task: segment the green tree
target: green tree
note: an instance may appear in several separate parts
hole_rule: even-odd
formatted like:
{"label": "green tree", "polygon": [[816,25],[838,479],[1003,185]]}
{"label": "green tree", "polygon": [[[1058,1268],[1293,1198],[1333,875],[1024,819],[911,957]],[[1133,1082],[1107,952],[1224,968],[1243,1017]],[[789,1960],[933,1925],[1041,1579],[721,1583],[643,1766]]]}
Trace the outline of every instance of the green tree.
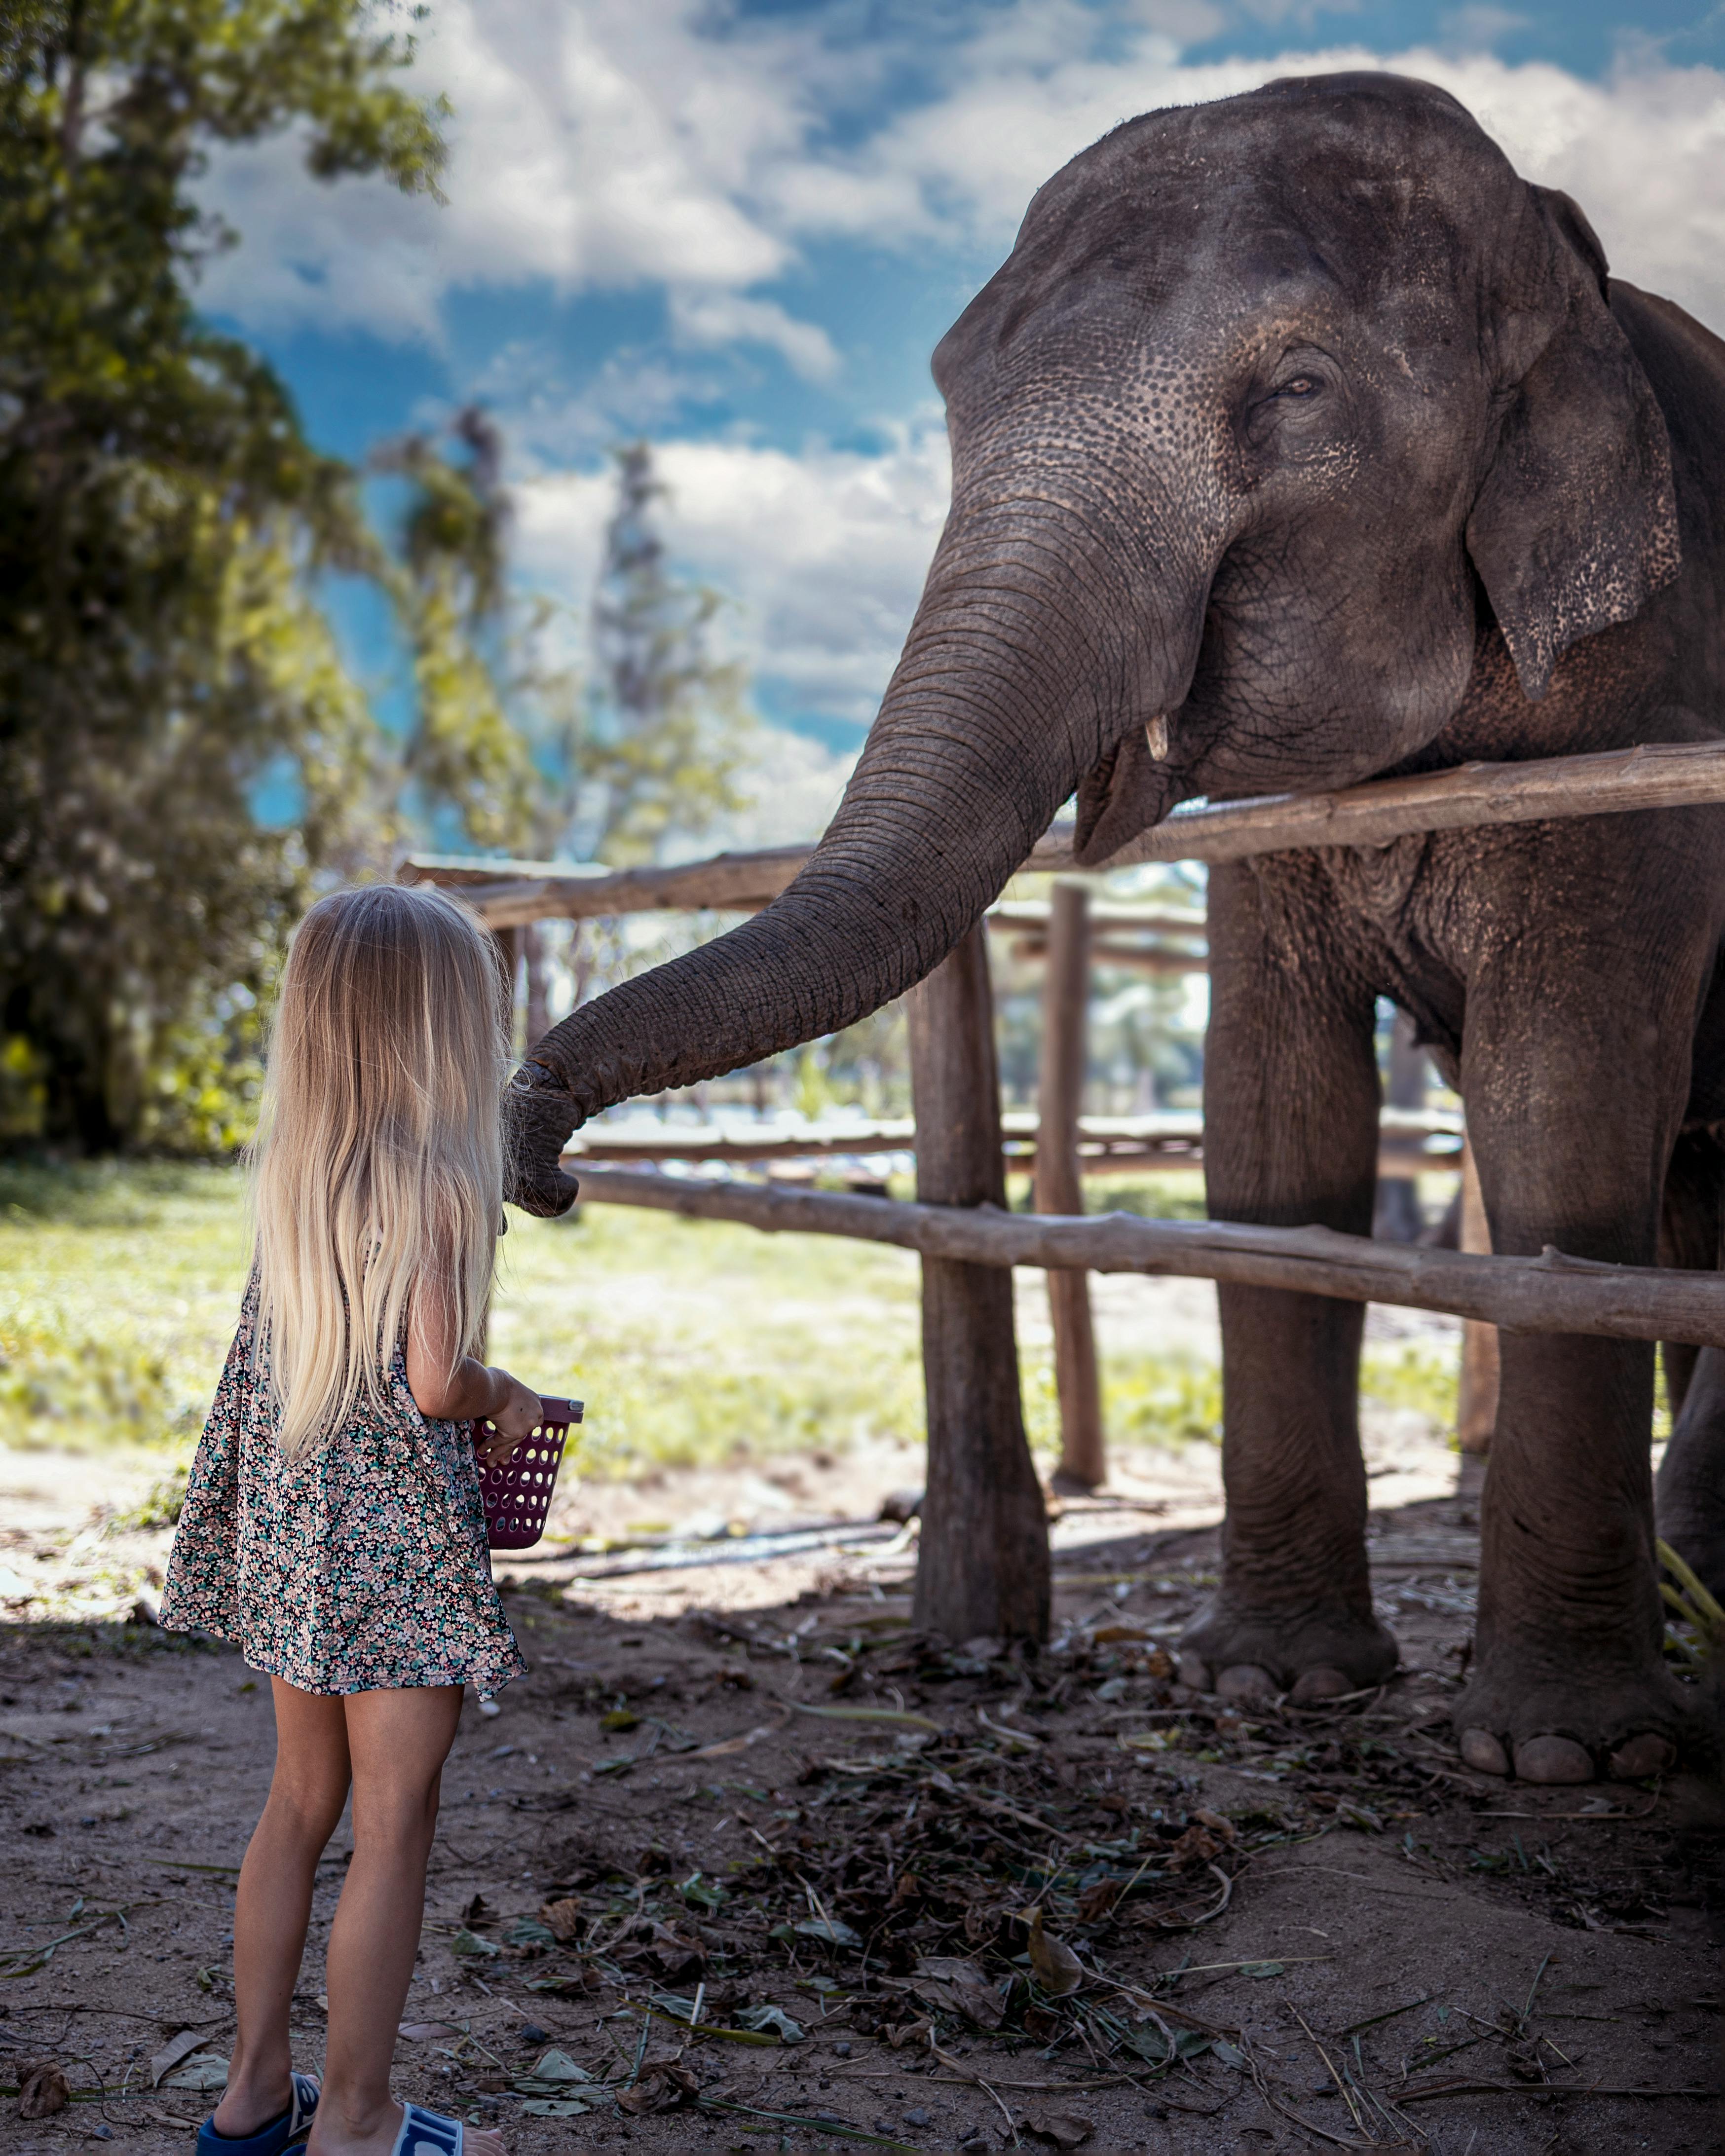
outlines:
{"label": "green tree", "polygon": [[[380,572],[352,472],[310,446],[284,386],[254,354],[201,322],[189,294],[201,259],[235,239],[192,197],[211,148],[299,127],[316,176],[381,172],[408,193],[437,192],[440,111],[400,85],[413,47],[367,0],[5,0],[0,9],[0,1075],[11,1120],[92,1151],[170,1127],[173,1103],[152,1095],[153,1075],[187,1029],[220,1028],[222,1005],[259,992],[311,867],[362,849],[355,813],[376,804],[370,775],[377,731],[341,663],[316,595],[329,571]],[[297,802],[296,814],[275,827],[254,813],[266,781]]]}
{"label": "green tree", "polygon": [[669,568],[656,516],[666,490],[655,472],[651,447],[642,441],[616,452],[618,491],[592,615],[596,690],[591,721],[578,752],[583,819],[590,824],[593,857],[625,866],[657,859],[673,839],[703,834],[721,815],[747,805],[736,783],[747,755],[752,721],[744,706],[744,670],[711,657],[708,631],[723,601],[711,588],[679,579]]}
{"label": "green tree", "polygon": [[538,680],[509,603],[506,580],[509,501],[501,483],[502,442],[495,425],[481,410],[471,407],[457,414],[449,430],[467,449],[460,462],[442,453],[431,436],[420,432],[385,446],[369,459],[373,472],[399,476],[408,485],[394,556],[382,566],[411,650],[416,699],[412,724],[398,750],[398,801],[408,789],[428,808],[447,803],[456,811],[466,842],[484,849],[520,849],[540,813],[540,788],[526,726],[517,721],[523,706],[536,712]]}

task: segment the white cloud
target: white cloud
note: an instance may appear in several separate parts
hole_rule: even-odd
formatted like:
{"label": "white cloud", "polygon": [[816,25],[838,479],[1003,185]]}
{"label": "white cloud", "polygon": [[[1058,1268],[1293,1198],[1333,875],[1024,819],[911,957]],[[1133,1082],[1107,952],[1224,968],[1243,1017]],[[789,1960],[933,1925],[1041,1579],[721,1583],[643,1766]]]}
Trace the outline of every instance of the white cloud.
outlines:
{"label": "white cloud", "polygon": [[839,371],[839,355],[824,329],[794,319],[778,304],[726,291],[676,290],[671,293],[670,316],[673,329],[681,339],[696,345],[720,346],[733,343],[757,343],[778,349],[796,372],[809,380],[828,381]]}
{"label": "white cloud", "polygon": [[805,842],[819,836],[830,823],[856,759],[855,753],[843,755],[780,726],[762,728],[752,758],[736,783],[749,806],[721,819],[685,848],[691,856],[726,850],[753,849]]}
{"label": "white cloud", "polygon": [[448,92],[455,107],[445,208],[403,199],[377,181],[322,186],[305,176],[291,140],[221,153],[213,159],[205,194],[244,234],[245,247],[210,265],[205,299],[253,322],[275,319],[434,337],[439,297],[452,286],[507,285],[542,277],[561,291],[668,282],[742,289],[778,274],[790,259],[790,244],[752,213],[744,200],[749,173],[762,158],[793,150],[812,122],[798,62],[807,39],[791,33],[719,38],[704,35],[699,0],[445,0],[426,32],[415,86]]}
{"label": "white cloud", "polygon": [[[1214,34],[1224,18],[1210,0],[1029,0],[985,8],[938,47],[901,28],[859,41],[848,9],[747,21],[696,0],[444,0],[431,23],[418,79],[454,101],[448,209],[403,199],[377,182],[311,182],[287,140],[219,156],[209,192],[246,236],[244,248],[210,265],[205,296],[253,323],[270,319],[434,337],[446,291],[545,279],[560,291],[660,285],[673,291],[676,328],[686,341],[765,342],[814,380],[837,363],[822,331],[752,293],[783,275],[808,236],[844,234],[876,244],[948,244],[1004,249],[1033,190],[1065,161],[1121,120],[1155,106],[1229,95],[1286,73],[1388,65],[1440,82],[1467,102],[1529,176],[1576,192],[1626,274],[1717,320],[1725,313],[1725,74],[1633,58],[1602,81],[1584,80],[1548,62],[1503,63],[1486,49],[1510,18],[1497,6],[1461,7],[1445,21],[1446,46],[1386,55],[1362,46],[1188,65],[1180,43]],[[933,90],[845,149],[828,132],[895,64],[915,62]],[[1299,17],[1300,7],[1260,0],[1247,11],[1269,21]]]}
{"label": "white cloud", "polygon": [[[752,669],[811,712],[867,724],[898,656],[947,506],[949,472],[944,428],[932,416],[903,429],[876,455],[814,444],[800,455],[742,442],[681,441],[660,446],[657,466],[669,493],[661,524],[673,556],[737,602],[731,633]],[[516,490],[517,557],[527,581],[584,604],[598,571],[613,490],[607,474],[547,474]]]}
{"label": "white cloud", "polygon": [[[1390,56],[1357,45],[1261,59],[1185,64],[1173,38],[1153,26],[1101,49],[1093,36],[1050,39],[1034,33],[1050,22],[1097,21],[1086,11],[1024,0],[963,51],[945,95],[901,113],[847,157],[777,167],[774,199],[782,229],[915,243],[933,237],[1004,252],[1034,191],[1066,161],[1124,119],[1152,109],[1235,95],[1280,76],[1355,69],[1389,69],[1440,84],[1466,105],[1527,178],[1573,192],[1599,232],[1617,271],[1719,324],[1725,317],[1725,73],[1710,67],[1671,68],[1635,55],[1601,80],[1584,80],[1548,61],[1505,62],[1487,51],[1415,48]],[[1455,35],[1497,35],[1506,21],[1496,9],[1482,12],[1471,34],[1465,15],[1453,19]]]}

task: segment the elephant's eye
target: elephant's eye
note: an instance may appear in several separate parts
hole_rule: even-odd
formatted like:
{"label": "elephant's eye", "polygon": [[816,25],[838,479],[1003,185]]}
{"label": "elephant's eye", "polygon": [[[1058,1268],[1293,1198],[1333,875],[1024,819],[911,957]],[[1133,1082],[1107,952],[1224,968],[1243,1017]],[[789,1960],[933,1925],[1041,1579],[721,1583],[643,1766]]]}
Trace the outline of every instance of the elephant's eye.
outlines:
{"label": "elephant's eye", "polygon": [[1313,394],[1320,386],[1317,380],[1310,375],[1301,375],[1280,385],[1273,393],[1281,396],[1303,398]]}

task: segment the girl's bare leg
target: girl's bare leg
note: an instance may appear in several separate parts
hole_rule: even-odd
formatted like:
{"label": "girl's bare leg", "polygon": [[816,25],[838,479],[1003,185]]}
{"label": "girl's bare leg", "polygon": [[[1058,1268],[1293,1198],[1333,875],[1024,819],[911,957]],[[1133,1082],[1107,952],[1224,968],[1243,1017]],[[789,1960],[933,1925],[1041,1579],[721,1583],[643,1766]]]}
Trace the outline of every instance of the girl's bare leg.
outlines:
{"label": "girl's bare leg", "polygon": [[[426,1868],[437,1815],[441,1770],[459,1721],[461,1691],[453,1686],[351,1694],[344,1702],[352,1774],[354,1854],[331,1934],[326,1964],[329,2027],[323,2093],[310,2137],[309,2156],[350,2156],[391,2148],[401,2121],[401,2107],[390,2096],[390,2073],[400,2019],[420,1940]],[[471,2156],[503,2156],[501,2136],[469,2128],[465,2141]]]}
{"label": "girl's bare leg", "polygon": [[270,1795],[247,1851],[238,1883],[234,1923],[234,1984],[239,2028],[228,2086],[213,2117],[217,2132],[235,2138],[250,2135],[287,2108],[290,2099],[289,2014],[305,1942],[316,1864],[342,1813],[349,1785],[349,1755],[343,1700],[305,1693],[272,1678],[278,1749]]}

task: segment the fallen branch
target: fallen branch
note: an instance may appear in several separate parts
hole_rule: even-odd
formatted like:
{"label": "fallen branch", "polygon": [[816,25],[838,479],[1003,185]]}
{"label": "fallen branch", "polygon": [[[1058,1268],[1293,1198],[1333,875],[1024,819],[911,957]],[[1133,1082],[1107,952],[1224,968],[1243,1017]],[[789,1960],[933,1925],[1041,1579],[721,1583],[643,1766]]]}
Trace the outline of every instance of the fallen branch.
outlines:
{"label": "fallen branch", "polygon": [[992,1798],[956,1784],[943,1772],[937,1770],[926,1779],[938,1794],[954,1799],[985,1813],[1004,1818],[1034,1832],[1042,1840],[1069,1844],[1084,1840],[1084,1836],[1069,1833],[1004,1800]]}
{"label": "fallen branch", "polygon": [[1443,2096],[1482,2093],[1498,2093],[1539,2097],[1566,2096],[1655,2099],[1679,2098],[1717,2098],[1717,2089],[1693,2087],[1663,2089],[1607,2087],[1595,2084],[1565,2084],[1540,2082],[1507,2083],[1486,2080],[1458,2078],[1433,2087],[1414,2087],[1398,2091],[1396,2100],[1399,2106]]}
{"label": "fallen branch", "polygon": [[896,1245],[937,1259],[991,1265],[1194,1277],[1451,1313],[1517,1332],[1580,1334],[1725,1347],[1725,1276],[1598,1263],[1547,1249],[1537,1260],[1386,1244],[1318,1227],[1280,1228],[1222,1222],[1153,1221],[1120,1213],[1085,1218],[1006,1213],[993,1207],[961,1208],[589,1167],[576,1160],[585,1199],[664,1210],[686,1217],[731,1220],[767,1232],[807,1232]]}
{"label": "fallen branch", "polygon": [[1242,2041],[1240,2046],[1251,2080],[1268,2107],[1310,2135],[1338,2147],[1353,2149],[1373,2148],[1378,2144],[1371,2141],[1362,2142],[1352,2140],[1308,2118],[1286,2104],[1265,2079],[1250,2045]]}

